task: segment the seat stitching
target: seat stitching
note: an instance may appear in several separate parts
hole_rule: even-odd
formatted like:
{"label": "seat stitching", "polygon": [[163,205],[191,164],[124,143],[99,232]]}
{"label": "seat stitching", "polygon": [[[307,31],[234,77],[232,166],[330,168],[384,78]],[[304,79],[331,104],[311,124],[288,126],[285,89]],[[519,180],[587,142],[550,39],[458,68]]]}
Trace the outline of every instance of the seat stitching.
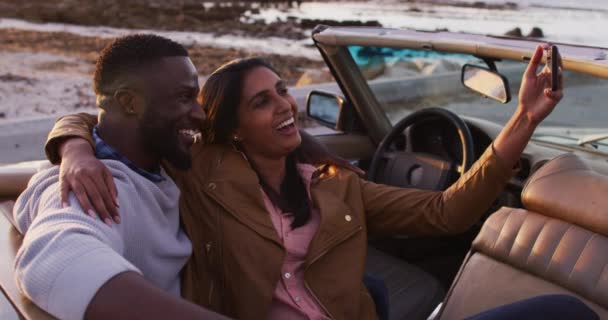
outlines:
{"label": "seat stitching", "polygon": [[596,281],[594,286],[593,291],[596,291],[597,287],[599,284],[599,279],[603,277],[602,276],[605,272],[608,265],[608,264],[605,264],[598,278],[598,281]]}
{"label": "seat stitching", "polygon": [[497,243],[502,236],[504,230],[506,225],[507,225],[512,215],[515,210],[511,209],[507,216],[507,217],[501,227],[500,231],[493,244],[491,248],[492,252],[495,251],[495,250]]}
{"label": "seat stitching", "polygon": [[544,216],[545,220],[541,228],[538,232],[534,239],[533,244],[530,248],[530,250],[527,257],[524,265],[527,266],[529,265],[529,261],[531,257],[531,255],[534,249],[537,244],[539,237],[540,239],[540,234],[544,231],[547,224],[548,218],[547,220]]}
{"label": "seat stitching", "polygon": [[511,244],[507,258],[512,258],[511,253],[513,252],[513,248],[517,239],[521,233],[521,227],[525,224],[527,219],[528,219],[528,215],[524,213],[524,218],[522,222],[520,223],[516,233],[511,242]]}
{"label": "seat stitching", "polygon": [[545,270],[545,274],[548,273],[549,270],[553,263],[554,259],[559,247],[563,241],[566,234],[572,227],[573,226],[569,224],[567,229],[564,232],[561,237],[561,238],[553,250],[554,250],[546,269]]}
{"label": "seat stitching", "polygon": [[596,235],[594,232],[589,238],[586,243],[584,247],[581,251],[578,258],[577,259],[568,276],[567,281],[570,281],[573,274],[573,272],[578,264],[582,256],[582,255],[585,251],[585,250],[589,245],[591,241]]}
{"label": "seat stitching", "polygon": [[524,224],[525,224],[529,217],[529,215],[525,213],[524,218],[518,229],[516,234],[511,244],[508,255],[509,258],[512,258],[513,249],[517,239],[522,233],[522,228]]}

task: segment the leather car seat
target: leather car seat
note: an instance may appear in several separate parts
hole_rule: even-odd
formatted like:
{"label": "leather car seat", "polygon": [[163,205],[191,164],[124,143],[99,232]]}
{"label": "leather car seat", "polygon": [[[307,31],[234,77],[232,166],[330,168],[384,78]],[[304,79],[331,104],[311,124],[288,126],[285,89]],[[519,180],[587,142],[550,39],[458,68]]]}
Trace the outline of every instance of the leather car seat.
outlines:
{"label": "leather car seat", "polygon": [[608,318],[608,176],[594,172],[574,154],[565,154],[548,162],[530,177],[522,193],[522,202],[525,209],[503,207],[489,217],[483,226],[450,289],[439,314],[439,319],[461,319],[498,306],[539,295],[557,293],[569,294],[582,300],[603,319]]}

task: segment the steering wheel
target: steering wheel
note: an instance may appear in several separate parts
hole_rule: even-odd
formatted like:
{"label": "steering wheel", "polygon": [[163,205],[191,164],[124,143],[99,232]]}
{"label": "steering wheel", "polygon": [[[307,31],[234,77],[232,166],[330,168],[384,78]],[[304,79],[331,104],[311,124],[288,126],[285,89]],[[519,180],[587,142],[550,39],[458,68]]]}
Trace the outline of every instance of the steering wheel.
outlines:
{"label": "steering wheel", "polygon": [[[453,112],[439,108],[427,108],[412,113],[397,123],[381,142],[372,159],[368,172],[368,179],[372,181],[402,187],[408,187],[431,190],[445,190],[451,183],[454,176],[460,176],[470,168],[474,160],[474,148],[472,136],[465,122]],[[413,152],[409,146],[410,151],[393,151],[389,150],[395,139],[401,135],[407,127],[432,118],[440,118],[445,120],[456,129],[462,149],[462,162],[459,164],[454,161],[444,159],[435,155]]]}

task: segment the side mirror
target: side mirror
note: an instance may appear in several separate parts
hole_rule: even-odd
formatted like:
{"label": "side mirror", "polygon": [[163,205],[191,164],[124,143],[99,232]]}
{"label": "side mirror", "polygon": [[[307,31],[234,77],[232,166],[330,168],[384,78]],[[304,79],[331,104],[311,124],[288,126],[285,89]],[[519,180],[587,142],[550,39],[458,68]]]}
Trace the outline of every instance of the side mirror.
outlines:
{"label": "side mirror", "polygon": [[342,109],[344,102],[343,98],[337,95],[323,91],[313,90],[307,95],[306,107],[307,115],[334,130],[339,130],[340,121],[342,113]]}
{"label": "side mirror", "polygon": [[462,69],[461,81],[465,87],[482,95],[493,99],[503,103],[508,103],[511,99],[511,95],[510,93],[508,79],[496,71],[491,70],[483,67],[473,65],[465,64]]}

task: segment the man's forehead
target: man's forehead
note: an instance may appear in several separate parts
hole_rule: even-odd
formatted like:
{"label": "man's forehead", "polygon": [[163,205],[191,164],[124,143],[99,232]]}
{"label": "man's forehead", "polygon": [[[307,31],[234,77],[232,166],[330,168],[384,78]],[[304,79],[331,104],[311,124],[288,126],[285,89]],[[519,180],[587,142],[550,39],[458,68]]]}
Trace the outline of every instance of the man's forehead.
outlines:
{"label": "man's forehead", "polygon": [[180,84],[185,83],[191,83],[194,81],[198,84],[198,76],[196,68],[189,57],[181,56],[176,57],[165,57],[160,59],[149,65],[144,73],[147,76],[157,81],[166,82],[176,82]]}

